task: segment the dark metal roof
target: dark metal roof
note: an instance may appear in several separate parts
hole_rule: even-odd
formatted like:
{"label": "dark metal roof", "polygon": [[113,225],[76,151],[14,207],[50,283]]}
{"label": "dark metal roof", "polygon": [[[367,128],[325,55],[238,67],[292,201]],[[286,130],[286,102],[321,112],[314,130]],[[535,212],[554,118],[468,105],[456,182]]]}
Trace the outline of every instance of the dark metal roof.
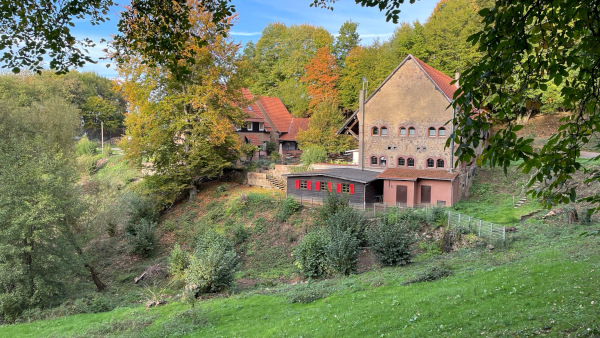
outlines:
{"label": "dark metal roof", "polygon": [[369,183],[373,181],[377,180],[377,175],[381,173],[379,172],[367,170],[361,170],[353,168],[337,168],[333,169],[329,169],[311,171],[286,174],[282,175],[288,177],[311,176],[320,176],[336,178],[351,181],[362,183]]}

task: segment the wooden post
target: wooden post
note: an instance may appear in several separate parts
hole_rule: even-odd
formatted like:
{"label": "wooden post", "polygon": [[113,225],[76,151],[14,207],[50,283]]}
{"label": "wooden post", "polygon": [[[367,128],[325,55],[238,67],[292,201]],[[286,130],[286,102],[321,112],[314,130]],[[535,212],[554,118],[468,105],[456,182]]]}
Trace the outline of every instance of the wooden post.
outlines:
{"label": "wooden post", "polygon": [[478,233],[478,237],[481,237],[481,226],[482,228],[481,220],[479,220],[479,226]]}
{"label": "wooden post", "polygon": [[494,238],[493,237],[493,223],[491,223],[490,226],[490,239]]}
{"label": "wooden post", "polygon": [[471,216],[469,216],[468,225],[469,233],[471,230]]}
{"label": "wooden post", "polygon": [[450,216],[450,211],[448,211],[448,225],[447,225],[449,229],[450,225],[450,218],[451,214]]}
{"label": "wooden post", "polygon": [[376,217],[376,203],[373,203],[373,217]]}
{"label": "wooden post", "polygon": [[504,225],[503,227],[503,241],[505,241],[506,236],[506,232],[505,231],[506,227]]}

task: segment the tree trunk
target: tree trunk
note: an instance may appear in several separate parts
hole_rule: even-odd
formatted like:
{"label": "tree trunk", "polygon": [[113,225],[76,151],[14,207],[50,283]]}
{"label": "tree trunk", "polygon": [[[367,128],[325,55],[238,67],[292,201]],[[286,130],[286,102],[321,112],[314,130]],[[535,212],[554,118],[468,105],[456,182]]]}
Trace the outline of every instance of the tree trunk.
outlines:
{"label": "tree trunk", "polygon": [[189,202],[193,202],[197,196],[198,190],[195,184],[192,184],[192,185],[189,191]]}
{"label": "tree trunk", "polygon": [[84,265],[88,270],[90,273],[93,281],[97,288],[97,291],[100,292],[106,289],[106,285],[100,280],[98,274],[95,270],[90,264],[86,263],[84,263]]}

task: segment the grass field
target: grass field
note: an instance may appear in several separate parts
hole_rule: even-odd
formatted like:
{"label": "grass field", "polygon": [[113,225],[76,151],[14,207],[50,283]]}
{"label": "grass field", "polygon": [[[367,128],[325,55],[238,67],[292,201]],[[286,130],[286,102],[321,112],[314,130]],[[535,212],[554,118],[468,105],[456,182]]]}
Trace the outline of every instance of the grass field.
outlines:
{"label": "grass field", "polygon": [[[140,307],[120,308],[107,313],[79,315],[25,324],[0,327],[0,336],[178,336],[182,335],[201,336],[427,336],[449,335],[470,336],[492,335],[525,336],[539,334],[585,336],[599,334],[600,324],[600,253],[598,249],[600,236],[584,237],[579,235],[585,227],[548,226],[532,222],[517,232],[508,250],[464,249],[454,253],[442,255],[404,267],[378,269],[364,274],[273,288],[260,288],[240,294],[201,300],[192,307],[189,303],[174,301],[162,307],[147,309]],[[409,279],[439,264],[453,269],[453,275],[437,281],[402,285]]]}

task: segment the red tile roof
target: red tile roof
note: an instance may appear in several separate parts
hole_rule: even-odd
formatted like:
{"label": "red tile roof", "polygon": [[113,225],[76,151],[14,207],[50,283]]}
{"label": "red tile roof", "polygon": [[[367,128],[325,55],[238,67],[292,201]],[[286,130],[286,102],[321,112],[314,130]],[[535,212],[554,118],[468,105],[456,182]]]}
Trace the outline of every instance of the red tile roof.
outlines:
{"label": "red tile roof", "polygon": [[292,118],[292,120],[290,126],[290,131],[287,133],[283,134],[280,138],[280,140],[291,141],[296,141],[296,137],[299,130],[307,130],[308,128],[309,118]]}
{"label": "red tile roof", "polygon": [[450,180],[454,180],[458,176],[458,172],[449,172],[445,170],[423,169],[415,169],[393,168],[389,168],[377,176],[377,178],[385,179],[400,180],[408,180],[427,179]]}
{"label": "red tile roof", "polygon": [[258,101],[271,121],[272,121],[276,128],[280,133],[284,133],[289,132],[291,124],[292,119],[291,115],[282,102],[279,98],[271,97],[260,97]]}
{"label": "red tile roof", "polygon": [[261,146],[262,144],[262,143],[259,138],[255,135],[247,134],[248,135],[244,135],[245,139],[251,144],[257,146]]}
{"label": "red tile roof", "polygon": [[416,61],[432,80],[443,92],[451,101],[454,94],[457,89],[456,85],[450,84],[454,79],[445,74],[429,65],[417,58],[411,55],[408,56],[411,57]]}
{"label": "red tile roof", "polygon": [[242,109],[250,118],[254,118],[261,119],[261,122],[264,121],[264,117],[260,109],[256,103],[256,99],[247,88],[242,88],[242,92],[245,99],[251,102],[251,103]]}

